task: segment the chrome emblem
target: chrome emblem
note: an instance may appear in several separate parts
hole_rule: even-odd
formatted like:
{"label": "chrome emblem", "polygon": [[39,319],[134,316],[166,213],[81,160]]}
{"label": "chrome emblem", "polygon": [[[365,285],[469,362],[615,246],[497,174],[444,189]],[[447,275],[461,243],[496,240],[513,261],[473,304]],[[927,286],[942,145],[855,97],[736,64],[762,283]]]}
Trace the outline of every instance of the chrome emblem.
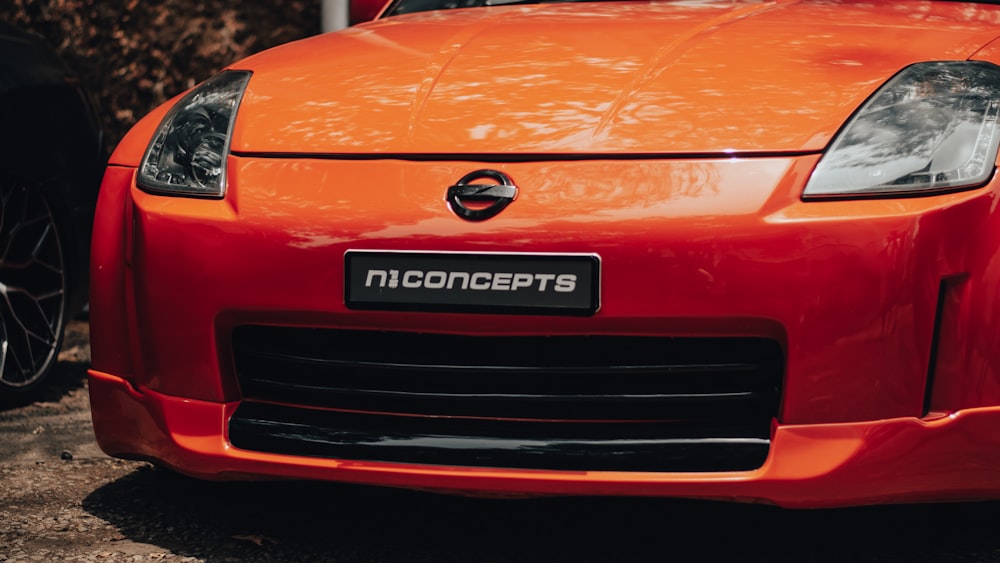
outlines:
{"label": "chrome emblem", "polygon": [[[447,191],[446,199],[451,210],[460,218],[470,221],[482,221],[497,215],[516,198],[518,190],[511,179],[504,173],[494,170],[485,169],[471,172],[459,180],[457,184],[450,186]],[[490,180],[497,183],[473,183],[478,180]]]}

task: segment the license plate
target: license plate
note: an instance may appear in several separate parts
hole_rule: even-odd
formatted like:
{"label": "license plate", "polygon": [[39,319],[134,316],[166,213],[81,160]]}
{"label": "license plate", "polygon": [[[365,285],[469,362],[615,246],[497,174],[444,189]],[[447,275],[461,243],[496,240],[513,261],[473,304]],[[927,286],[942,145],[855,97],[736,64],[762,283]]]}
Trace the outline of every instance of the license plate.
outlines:
{"label": "license plate", "polygon": [[592,254],[521,254],[348,251],[345,255],[345,304],[353,309],[577,315],[583,316],[595,314],[600,304],[600,258]]}

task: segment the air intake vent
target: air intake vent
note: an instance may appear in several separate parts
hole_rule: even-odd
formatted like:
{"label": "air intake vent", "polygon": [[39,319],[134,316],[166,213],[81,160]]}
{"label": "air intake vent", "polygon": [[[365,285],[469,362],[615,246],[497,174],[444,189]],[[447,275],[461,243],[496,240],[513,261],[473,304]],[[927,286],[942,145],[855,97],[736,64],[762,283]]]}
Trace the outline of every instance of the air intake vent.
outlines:
{"label": "air intake vent", "polygon": [[493,337],[245,326],[235,330],[234,339],[238,376],[245,399],[230,422],[230,440],[238,448],[286,454],[431,464],[583,470],[681,471],[749,470],[761,466],[768,453],[771,421],[777,414],[783,361],[780,347],[771,340],[752,338],[675,338],[603,336]]}

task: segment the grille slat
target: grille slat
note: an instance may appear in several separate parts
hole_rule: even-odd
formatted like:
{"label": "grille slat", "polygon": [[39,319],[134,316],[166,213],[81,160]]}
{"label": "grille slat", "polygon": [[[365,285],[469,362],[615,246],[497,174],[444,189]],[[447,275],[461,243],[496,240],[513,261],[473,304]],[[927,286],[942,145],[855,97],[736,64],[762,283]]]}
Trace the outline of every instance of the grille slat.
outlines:
{"label": "grille slat", "polygon": [[290,362],[298,364],[305,369],[361,369],[373,371],[461,372],[471,370],[502,372],[512,374],[544,372],[554,374],[564,373],[576,375],[583,374],[601,374],[611,370],[635,373],[653,373],[658,374],[679,372],[684,373],[707,372],[752,372],[759,369],[759,365],[750,363],[734,364],[692,364],[688,365],[668,364],[641,365],[589,366],[515,366],[470,364],[466,365],[438,364],[394,363],[354,360],[340,360],[324,358],[311,358],[255,351],[246,351],[244,356],[262,362]]}
{"label": "grille slat", "polygon": [[259,394],[265,394],[268,389],[275,392],[285,389],[289,390],[289,395],[296,396],[300,393],[312,395],[314,402],[323,402],[316,399],[317,393],[332,396],[347,396],[393,399],[425,399],[430,398],[480,400],[487,399],[497,399],[523,401],[565,401],[569,402],[590,400],[611,401],[649,401],[661,403],[696,401],[744,401],[762,398],[760,394],[751,391],[723,393],[622,394],[611,396],[603,396],[591,394],[567,393],[552,394],[504,393],[482,393],[464,392],[460,393],[381,390],[370,390],[329,386],[292,384],[278,381],[259,379],[253,383]]}
{"label": "grille slat", "polygon": [[612,336],[490,337],[246,326],[236,329],[233,341],[239,380],[245,399],[230,423],[230,437],[236,447],[300,455],[422,463],[535,468],[696,471],[754,469],[766,459],[771,422],[777,413],[783,361],[780,347],[771,340],[752,338],[684,339]]}

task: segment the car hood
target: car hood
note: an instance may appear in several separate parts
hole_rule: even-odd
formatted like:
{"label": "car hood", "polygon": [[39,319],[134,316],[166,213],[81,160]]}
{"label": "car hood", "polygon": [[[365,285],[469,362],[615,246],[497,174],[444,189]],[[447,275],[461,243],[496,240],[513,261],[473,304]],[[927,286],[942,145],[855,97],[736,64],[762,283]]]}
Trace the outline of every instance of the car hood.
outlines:
{"label": "car hood", "polygon": [[900,69],[918,61],[967,59],[995,38],[1000,12],[995,6],[935,2],[863,3],[847,2],[615,2],[546,4],[448,10],[397,16],[333,34],[315,37],[262,53],[233,67],[254,71],[239,112],[232,145],[234,152],[314,154],[640,154],[699,154],[819,151],[866,98]]}

